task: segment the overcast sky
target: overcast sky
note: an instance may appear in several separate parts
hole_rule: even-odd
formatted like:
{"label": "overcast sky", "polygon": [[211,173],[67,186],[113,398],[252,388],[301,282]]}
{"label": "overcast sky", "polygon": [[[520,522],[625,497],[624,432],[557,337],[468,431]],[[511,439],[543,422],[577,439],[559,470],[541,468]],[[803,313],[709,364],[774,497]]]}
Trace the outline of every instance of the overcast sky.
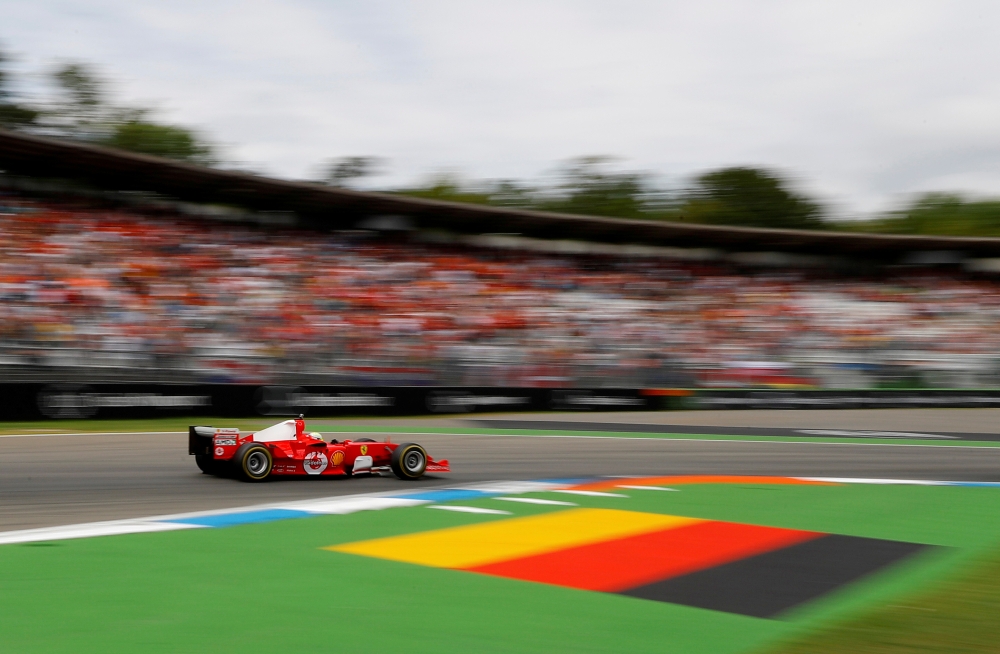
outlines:
{"label": "overcast sky", "polygon": [[60,59],[92,61],[114,82],[120,100],[163,107],[162,119],[195,127],[225,146],[224,155],[268,174],[294,178],[314,176],[321,161],[343,155],[374,155],[387,159],[386,174],[371,183],[386,186],[415,182],[436,171],[456,170],[471,178],[535,178],[550,173],[561,160],[583,155],[617,155],[625,168],[651,171],[674,186],[698,171],[732,165],[764,165],[794,176],[802,188],[845,214],[892,208],[920,190],[952,190],[1000,196],[1000,3],[898,1],[595,2],[538,0],[491,2],[248,0],[144,2],[137,0],[0,0],[0,43],[19,58],[17,69],[36,79]]}

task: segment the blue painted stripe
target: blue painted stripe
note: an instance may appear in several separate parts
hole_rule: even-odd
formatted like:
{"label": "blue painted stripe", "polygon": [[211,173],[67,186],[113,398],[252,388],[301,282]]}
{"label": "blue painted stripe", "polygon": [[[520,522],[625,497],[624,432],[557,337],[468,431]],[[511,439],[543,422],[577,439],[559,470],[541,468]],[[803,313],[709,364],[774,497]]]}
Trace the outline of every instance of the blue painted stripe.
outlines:
{"label": "blue painted stripe", "polygon": [[283,509],[269,509],[265,510],[192,517],[165,521],[174,523],[198,525],[209,527],[222,527],[255,523],[261,523],[296,518],[310,517],[314,515],[309,512]]}
{"label": "blue painted stripe", "polygon": [[489,497],[499,494],[498,493],[486,492],[477,490],[457,489],[445,489],[398,495],[392,496],[398,498],[418,500],[423,500],[433,502],[444,502],[456,500],[465,500]]}
{"label": "blue painted stripe", "polygon": [[950,482],[946,485],[970,487],[1000,487],[1000,482]]}

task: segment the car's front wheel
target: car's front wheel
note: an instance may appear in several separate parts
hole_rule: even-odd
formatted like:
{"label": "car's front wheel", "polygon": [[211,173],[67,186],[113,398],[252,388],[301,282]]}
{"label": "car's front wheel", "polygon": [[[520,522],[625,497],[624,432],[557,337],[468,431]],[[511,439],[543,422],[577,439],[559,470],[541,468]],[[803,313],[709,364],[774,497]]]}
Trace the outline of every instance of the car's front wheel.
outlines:
{"label": "car's front wheel", "polygon": [[270,475],[273,465],[273,456],[267,447],[258,443],[246,443],[239,448],[233,459],[233,463],[240,478],[246,481],[255,482],[264,481]]}
{"label": "car's front wheel", "polygon": [[420,445],[413,443],[405,443],[397,447],[393,452],[390,461],[390,468],[397,477],[404,480],[414,480],[420,478],[425,472],[428,458],[426,452]]}

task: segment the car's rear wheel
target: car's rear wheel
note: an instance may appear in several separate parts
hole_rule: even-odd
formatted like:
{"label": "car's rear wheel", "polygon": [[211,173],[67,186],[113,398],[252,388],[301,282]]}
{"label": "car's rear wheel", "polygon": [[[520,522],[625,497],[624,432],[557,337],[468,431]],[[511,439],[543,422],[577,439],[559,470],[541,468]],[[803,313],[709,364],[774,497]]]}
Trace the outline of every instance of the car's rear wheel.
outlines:
{"label": "car's rear wheel", "polygon": [[228,467],[225,462],[214,459],[211,455],[201,454],[196,454],[195,457],[196,464],[203,473],[218,476],[225,476]]}
{"label": "car's rear wheel", "polygon": [[420,445],[413,443],[405,443],[397,447],[393,452],[390,461],[390,468],[397,477],[404,480],[414,480],[420,478],[425,472],[428,459],[426,452]]}
{"label": "car's rear wheel", "polygon": [[233,459],[233,463],[240,478],[246,481],[255,482],[264,481],[270,474],[273,467],[273,456],[266,446],[256,443],[247,443],[240,447]]}

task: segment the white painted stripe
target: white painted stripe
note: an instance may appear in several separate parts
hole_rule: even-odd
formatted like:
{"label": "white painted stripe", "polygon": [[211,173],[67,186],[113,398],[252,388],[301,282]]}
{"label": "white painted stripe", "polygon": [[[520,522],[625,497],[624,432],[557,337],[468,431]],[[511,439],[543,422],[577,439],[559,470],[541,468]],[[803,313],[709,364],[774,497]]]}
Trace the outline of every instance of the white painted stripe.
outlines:
{"label": "white painted stripe", "polygon": [[427,508],[458,512],[480,514],[488,514],[511,515],[513,514],[508,511],[498,510],[478,507],[457,505],[435,505],[428,505]]}
{"label": "white painted stripe", "polygon": [[563,483],[539,481],[503,481],[501,482],[475,483],[461,486],[460,488],[466,490],[476,490],[487,492],[510,494],[526,493],[531,492],[542,492],[564,487],[570,484]]}
{"label": "white painted stripe", "polygon": [[625,485],[624,485],[618,485],[615,487],[619,488],[635,490],[644,490],[667,491],[677,491],[677,489],[664,487],[654,486]]}
{"label": "white painted stripe", "polygon": [[118,535],[169,531],[183,529],[202,528],[202,525],[196,525],[134,520],[124,520],[63,526],[35,529],[12,531],[0,533],[0,544],[7,544],[24,543]]}
{"label": "white painted stripe", "polygon": [[889,485],[922,485],[935,486],[948,485],[952,482],[925,480],[882,479],[874,478],[850,478],[828,477],[794,477],[797,479],[808,481],[812,481],[836,483],[876,484]]}
{"label": "white painted stripe", "polygon": [[524,497],[496,497],[491,499],[497,500],[515,502],[530,504],[545,505],[572,506],[579,506],[576,504],[571,502]]}
{"label": "white painted stripe", "polygon": [[348,514],[362,511],[414,506],[430,503],[426,500],[386,497],[346,497],[342,498],[328,498],[281,504],[274,508],[303,511],[318,514]]}
{"label": "white painted stripe", "polygon": [[597,491],[580,490],[558,489],[551,492],[596,497],[611,497],[628,498],[628,495],[617,493],[612,493]]}
{"label": "white painted stripe", "polygon": [[[204,511],[180,513],[114,521],[87,523],[16,531],[0,532],[0,544],[42,541],[108,535],[163,531],[192,528],[204,528],[204,526],[179,523],[167,521],[236,514],[274,509],[296,510],[319,514],[344,514],[359,511],[427,504],[428,500],[393,497],[399,494],[399,490],[381,492],[328,497],[309,500],[278,502]],[[550,482],[507,482],[500,481],[466,485],[433,486],[425,490],[455,490],[472,489],[479,490],[484,487],[524,488],[528,491],[539,490],[550,490],[560,485]]]}
{"label": "white painted stripe", "polygon": [[794,430],[798,433],[813,435],[841,437],[872,438],[897,438],[920,439],[961,439],[958,436],[911,432],[881,431],[853,430],[831,430],[809,429]]}

